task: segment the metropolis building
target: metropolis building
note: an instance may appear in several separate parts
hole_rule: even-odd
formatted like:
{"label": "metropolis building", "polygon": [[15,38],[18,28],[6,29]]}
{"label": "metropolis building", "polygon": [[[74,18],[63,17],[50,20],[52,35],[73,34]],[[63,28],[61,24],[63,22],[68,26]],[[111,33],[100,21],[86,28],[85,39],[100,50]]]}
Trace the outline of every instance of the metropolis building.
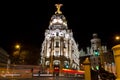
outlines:
{"label": "metropolis building", "polygon": [[80,63],[79,59],[79,55],[78,44],[77,45],[73,37],[73,33],[71,29],[68,29],[67,22],[66,18],[65,17],[60,10],[60,6],[61,8],[62,4],[57,4],[55,5],[57,9],[57,10],[54,15],[51,16],[53,17],[51,17],[48,29],[46,29],[45,33],[45,37],[43,42],[42,45],[41,54],[40,52],[41,58],[41,63],[42,67],[46,69],[53,70],[54,70],[56,66],[58,70],[59,67],[59,70],[66,69],[64,68],[78,70],[80,69],[79,63]]}

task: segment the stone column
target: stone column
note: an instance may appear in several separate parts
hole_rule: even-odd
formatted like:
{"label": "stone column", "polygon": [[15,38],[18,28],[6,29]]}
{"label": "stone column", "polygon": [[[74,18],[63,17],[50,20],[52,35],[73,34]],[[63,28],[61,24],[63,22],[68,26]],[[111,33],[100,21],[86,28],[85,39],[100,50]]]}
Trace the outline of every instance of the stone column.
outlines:
{"label": "stone column", "polygon": [[85,74],[85,80],[91,80],[91,71],[89,58],[86,58],[84,62],[83,62]]}
{"label": "stone column", "polygon": [[113,46],[112,49],[114,54],[114,58],[116,67],[116,71],[117,75],[116,73],[117,79],[115,80],[120,80],[120,44]]}

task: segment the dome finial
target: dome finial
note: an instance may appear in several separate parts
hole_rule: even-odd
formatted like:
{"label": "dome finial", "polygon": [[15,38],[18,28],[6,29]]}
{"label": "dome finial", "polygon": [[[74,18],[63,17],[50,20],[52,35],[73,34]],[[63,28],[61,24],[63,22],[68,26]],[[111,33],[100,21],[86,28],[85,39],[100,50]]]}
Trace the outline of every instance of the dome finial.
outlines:
{"label": "dome finial", "polygon": [[55,14],[59,13],[57,14],[62,14],[62,12],[60,10],[61,6],[63,6],[63,4],[55,4],[55,5],[57,9],[57,12],[56,10]]}

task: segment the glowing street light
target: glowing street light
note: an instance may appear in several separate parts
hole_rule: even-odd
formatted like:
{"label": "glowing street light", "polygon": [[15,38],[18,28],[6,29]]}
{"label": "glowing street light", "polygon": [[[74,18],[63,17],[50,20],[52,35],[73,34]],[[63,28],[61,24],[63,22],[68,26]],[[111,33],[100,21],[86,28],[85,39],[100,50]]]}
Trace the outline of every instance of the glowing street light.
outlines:
{"label": "glowing street light", "polygon": [[20,44],[16,44],[14,47],[15,51],[13,53],[14,59],[13,63],[14,61],[14,64],[19,63],[20,59],[20,51],[21,47]]}
{"label": "glowing street light", "polygon": [[120,35],[116,35],[118,36],[115,36],[116,44],[120,44]]}
{"label": "glowing street light", "polygon": [[18,56],[20,54],[20,50],[21,46],[18,44],[17,44],[14,46],[15,50],[13,54],[14,56]]}
{"label": "glowing street light", "polygon": [[18,43],[16,46],[15,44],[15,49],[20,49],[20,45]]}
{"label": "glowing street light", "polygon": [[116,40],[120,40],[120,36],[116,36],[115,38]]}

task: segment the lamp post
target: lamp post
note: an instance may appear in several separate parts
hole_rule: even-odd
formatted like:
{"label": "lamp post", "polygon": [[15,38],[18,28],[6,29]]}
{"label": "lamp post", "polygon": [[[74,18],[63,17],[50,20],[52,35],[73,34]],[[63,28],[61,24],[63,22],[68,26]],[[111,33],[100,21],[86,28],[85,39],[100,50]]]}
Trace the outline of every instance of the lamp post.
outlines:
{"label": "lamp post", "polygon": [[120,40],[120,36],[116,36],[115,38],[116,40]]}
{"label": "lamp post", "polygon": [[13,55],[15,59],[14,63],[17,64],[15,63],[19,63],[20,57],[20,51],[21,47],[20,44],[17,44],[14,46],[15,50],[13,54]]}
{"label": "lamp post", "polygon": [[116,45],[119,44],[120,44],[120,35],[116,35],[118,36],[115,36],[115,39]]}
{"label": "lamp post", "polygon": [[16,44],[15,47],[16,49],[20,49],[20,45],[18,44]]}

